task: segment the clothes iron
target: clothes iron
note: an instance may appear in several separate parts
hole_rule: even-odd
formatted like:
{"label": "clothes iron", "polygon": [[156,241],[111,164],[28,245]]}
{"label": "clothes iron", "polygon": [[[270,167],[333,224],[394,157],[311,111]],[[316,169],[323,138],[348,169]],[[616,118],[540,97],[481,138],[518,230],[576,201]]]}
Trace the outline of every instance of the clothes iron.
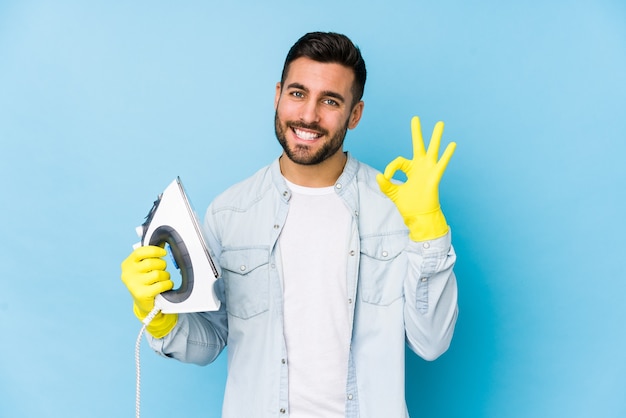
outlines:
{"label": "clothes iron", "polygon": [[214,284],[218,277],[218,271],[206,244],[196,215],[188,199],[179,176],[158,197],[147,216],[145,222],[136,230],[141,239],[140,245],[151,245],[160,246],[169,245],[175,266],[179,269],[182,279],[179,287],[162,293],[155,298],[155,306],[165,313],[180,313],[214,311],[219,309],[221,303],[217,298],[213,289]]}

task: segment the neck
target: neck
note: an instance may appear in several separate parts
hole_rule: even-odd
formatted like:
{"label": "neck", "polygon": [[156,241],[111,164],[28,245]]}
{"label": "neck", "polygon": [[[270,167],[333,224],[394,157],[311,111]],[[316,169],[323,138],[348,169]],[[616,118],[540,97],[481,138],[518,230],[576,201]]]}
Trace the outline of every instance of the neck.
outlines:
{"label": "neck", "polygon": [[334,185],[337,180],[342,173],[347,160],[347,155],[342,151],[335,154],[329,158],[318,164],[312,165],[304,165],[298,164],[292,161],[283,153],[279,160],[281,172],[286,179],[295,184],[306,187],[325,187]]}

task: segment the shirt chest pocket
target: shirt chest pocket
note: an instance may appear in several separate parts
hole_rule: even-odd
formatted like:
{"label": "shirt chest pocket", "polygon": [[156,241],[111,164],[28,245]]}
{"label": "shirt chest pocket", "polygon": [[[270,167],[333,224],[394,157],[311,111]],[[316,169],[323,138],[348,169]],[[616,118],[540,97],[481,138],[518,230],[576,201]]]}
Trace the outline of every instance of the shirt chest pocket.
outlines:
{"label": "shirt chest pocket", "polygon": [[244,249],[224,250],[221,255],[220,260],[224,282],[226,298],[226,309],[229,314],[242,319],[247,319],[266,311],[269,309],[269,274],[268,270],[269,258],[269,250],[260,248]]}
{"label": "shirt chest pocket", "polygon": [[359,280],[359,290],[362,301],[367,303],[384,306],[389,305],[403,296],[403,286],[407,271],[407,265],[406,260],[402,253],[406,245],[406,234],[375,236],[361,239],[360,275]]}

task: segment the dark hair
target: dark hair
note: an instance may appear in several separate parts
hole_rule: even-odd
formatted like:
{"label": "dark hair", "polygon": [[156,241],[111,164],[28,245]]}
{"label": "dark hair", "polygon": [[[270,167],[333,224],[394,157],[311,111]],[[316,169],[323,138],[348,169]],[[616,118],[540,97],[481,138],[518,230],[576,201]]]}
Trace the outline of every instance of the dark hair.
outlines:
{"label": "dark hair", "polygon": [[354,45],[350,39],[344,35],[331,32],[312,32],[304,35],[292,46],[287,55],[283,68],[281,78],[281,86],[283,85],[287,75],[290,63],[299,58],[305,57],[318,62],[325,63],[337,63],[353,69],[355,77],[352,89],[353,97],[352,107],[362,98],[366,79],[366,70],[365,63],[358,47]]}

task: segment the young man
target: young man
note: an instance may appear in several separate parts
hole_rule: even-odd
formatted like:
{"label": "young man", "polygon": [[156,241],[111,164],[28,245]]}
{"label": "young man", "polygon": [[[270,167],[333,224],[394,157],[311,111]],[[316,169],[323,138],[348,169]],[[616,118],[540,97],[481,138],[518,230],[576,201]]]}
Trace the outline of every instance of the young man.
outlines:
{"label": "young man", "polygon": [[[327,417],[408,417],[404,395],[404,355],[406,342],[419,356],[432,361],[449,347],[457,315],[457,290],[453,267],[455,260],[448,227],[439,206],[438,184],[455,147],[452,143],[438,160],[439,146],[443,125],[437,124],[427,152],[424,148],[418,118],[413,119],[414,160],[395,159],[381,175],[342,150],[346,131],[357,126],[363,113],[362,95],[367,72],[359,50],[345,35],[317,32],[304,35],[289,51],[275,97],[275,131],[284,152],[276,161],[217,197],[207,210],[204,226],[207,240],[222,270],[216,287],[223,306],[219,311],[193,314],[159,314],[148,327],[150,344],[158,353],[186,362],[209,364],[228,345],[228,376],[223,409],[223,417]],[[140,247],[122,263],[122,278],[133,296],[135,314],[142,320],[152,308],[156,294],[173,287],[162,258],[166,251],[158,247]],[[405,172],[408,180],[401,185],[390,180],[397,169]]]}

